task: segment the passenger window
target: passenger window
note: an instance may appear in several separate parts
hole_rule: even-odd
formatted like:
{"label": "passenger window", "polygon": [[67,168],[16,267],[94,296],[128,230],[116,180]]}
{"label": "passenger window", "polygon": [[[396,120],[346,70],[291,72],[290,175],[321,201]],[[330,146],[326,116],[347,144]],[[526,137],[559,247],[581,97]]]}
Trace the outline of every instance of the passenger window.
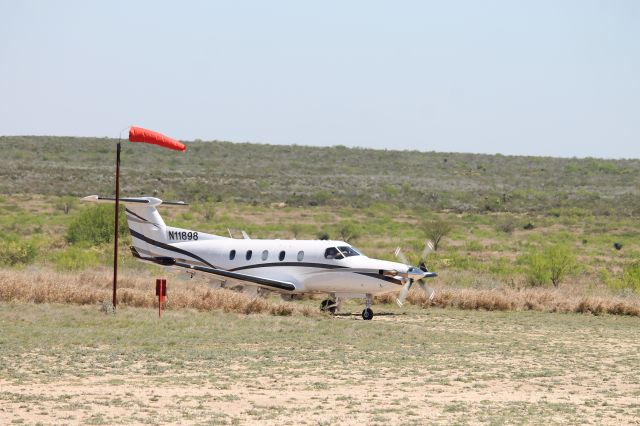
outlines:
{"label": "passenger window", "polygon": [[231,250],[229,254],[229,258],[230,260],[234,260],[236,254],[236,250]]}
{"label": "passenger window", "polygon": [[279,260],[282,261],[285,259],[285,251],[281,251],[279,254]]}
{"label": "passenger window", "polygon": [[297,255],[297,259],[298,261],[302,261],[304,258],[304,251],[299,251]]}
{"label": "passenger window", "polygon": [[250,260],[252,256],[252,250],[248,250],[246,253],[246,260]]}
{"label": "passenger window", "polygon": [[264,250],[262,253],[261,259],[264,261],[266,261],[268,257],[268,250]]}

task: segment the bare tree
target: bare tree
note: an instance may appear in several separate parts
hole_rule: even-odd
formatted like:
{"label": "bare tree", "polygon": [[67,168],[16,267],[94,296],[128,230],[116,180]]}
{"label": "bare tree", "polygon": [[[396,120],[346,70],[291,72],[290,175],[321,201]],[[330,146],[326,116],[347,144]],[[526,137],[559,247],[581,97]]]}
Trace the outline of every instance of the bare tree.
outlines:
{"label": "bare tree", "polygon": [[359,233],[358,228],[354,223],[348,222],[342,222],[339,226],[338,232],[342,241],[349,243],[359,237]]}
{"label": "bare tree", "polygon": [[453,225],[449,222],[440,218],[435,220],[425,221],[423,227],[425,233],[427,237],[432,241],[434,246],[434,250],[437,251],[439,244],[443,237],[447,236],[451,231],[453,229]]}

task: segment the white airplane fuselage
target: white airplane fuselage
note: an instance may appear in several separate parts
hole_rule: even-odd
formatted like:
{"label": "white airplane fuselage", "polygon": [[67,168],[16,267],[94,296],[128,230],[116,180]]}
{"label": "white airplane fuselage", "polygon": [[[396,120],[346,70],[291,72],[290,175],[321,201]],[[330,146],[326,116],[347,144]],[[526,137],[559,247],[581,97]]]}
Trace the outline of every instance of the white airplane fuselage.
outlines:
{"label": "white airplane fuselage", "polygon": [[[340,259],[325,259],[325,251],[332,247],[351,247],[347,242],[328,240],[281,240],[259,239],[235,239],[199,233],[197,241],[177,242],[171,245],[192,253],[196,253],[214,267],[236,272],[249,274],[272,279],[293,282],[297,288],[291,294],[307,293],[366,294],[378,294],[400,290],[402,283],[400,278],[396,279],[362,270],[389,270],[406,271],[408,266],[401,263],[373,259],[361,254]],[[252,253],[247,260],[247,252]],[[162,253],[168,255],[175,256],[175,254]],[[173,228],[167,227],[170,233]]]}

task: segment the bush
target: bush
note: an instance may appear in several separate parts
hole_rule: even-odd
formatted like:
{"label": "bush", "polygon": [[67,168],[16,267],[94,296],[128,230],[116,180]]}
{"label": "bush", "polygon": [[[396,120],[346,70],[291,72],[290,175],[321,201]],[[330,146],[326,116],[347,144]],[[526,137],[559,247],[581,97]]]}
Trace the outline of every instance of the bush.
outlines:
{"label": "bush", "polygon": [[[76,244],[97,245],[112,242],[114,234],[114,209],[113,205],[98,205],[84,210],[74,217],[68,228],[66,238],[69,243]],[[119,236],[126,235],[127,225],[123,207],[121,207],[119,218]]]}
{"label": "bush", "polygon": [[535,286],[544,285],[550,283],[557,287],[566,277],[576,269],[576,261],[575,256],[568,245],[557,244],[542,249],[542,251],[533,251],[526,254],[521,259],[525,266],[526,278],[530,285]]}
{"label": "bush", "polygon": [[574,271],[577,265],[575,256],[571,250],[571,248],[565,245],[554,245],[547,250],[546,254],[548,261],[549,270],[551,281],[555,287],[558,287],[560,283],[566,276]]}
{"label": "bush", "polygon": [[54,205],[56,209],[64,212],[64,214],[68,214],[72,209],[76,210],[78,203],[78,198],[76,197],[65,196],[59,198],[55,201]]}
{"label": "bush", "polygon": [[496,222],[496,230],[509,234],[511,234],[515,229],[517,225],[516,221],[514,218],[510,217],[505,217],[507,218],[502,218]]}
{"label": "bush", "polygon": [[541,252],[533,252],[525,255],[523,258],[523,262],[525,266],[527,282],[533,286],[539,286],[544,285],[549,282],[549,277],[546,259]]}
{"label": "bush", "polygon": [[323,231],[318,234],[317,239],[322,240],[329,240],[331,239],[329,233]]}
{"label": "bush", "polygon": [[357,225],[351,222],[346,221],[338,224],[338,234],[341,240],[345,242],[349,243],[359,237],[359,229]]}
{"label": "bush", "polygon": [[624,288],[633,290],[634,291],[640,293],[640,261],[636,261],[630,264],[624,266],[622,277],[622,283]]}
{"label": "bush", "polygon": [[92,266],[97,266],[100,262],[100,257],[98,253],[89,249],[86,249],[78,247],[69,247],[65,250],[57,253],[54,257],[55,268],[60,271],[65,271],[82,270]]}
{"label": "bush", "polygon": [[37,250],[35,246],[32,242],[15,239],[11,239],[0,242],[0,265],[7,266],[14,266],[28,264],[34,261],[37,254]]}
{"label": "bush", "polygon": [[423,227],[424,231],[426,235],[433,243],[434,247],[434,251],[438,251],[438,246],[443,237],[444,237],[450,233],[453,227],[451,223],[445,220],[441,219],[432,220],[424,222]]}

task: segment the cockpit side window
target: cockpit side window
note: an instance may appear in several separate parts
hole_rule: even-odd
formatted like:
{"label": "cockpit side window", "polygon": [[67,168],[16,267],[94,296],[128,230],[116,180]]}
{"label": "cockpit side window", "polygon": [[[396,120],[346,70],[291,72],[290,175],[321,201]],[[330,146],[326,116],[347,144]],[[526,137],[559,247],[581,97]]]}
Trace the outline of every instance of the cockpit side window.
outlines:
{"label": "cockpit side window", "polygon": [[342,256],[336,247],[330,247],[325,250],[324,258],[329,259],[340,259],[343,257]]}
{"label": "cockpit side window", "polygon": [[362,254],[358,251],[358,250],[353,247],[349,246],[339,246],[338,249],[344,257],[358,256]]}

